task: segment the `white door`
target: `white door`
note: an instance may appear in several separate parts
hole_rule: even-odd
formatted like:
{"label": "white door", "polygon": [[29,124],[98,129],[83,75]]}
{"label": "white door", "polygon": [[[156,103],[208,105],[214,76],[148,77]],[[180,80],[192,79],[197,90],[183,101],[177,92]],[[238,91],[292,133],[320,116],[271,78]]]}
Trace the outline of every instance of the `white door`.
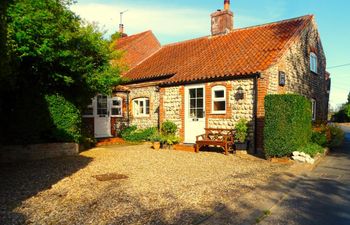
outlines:
{"label": "white door", "polygon": [[95,136],[96,138],[111,137],[111,131],[110,110],[110,106],[109,102],[110,102],[108,97],[104,95],[97,95],[93,103],[95,112],[94,113],[94,128]]}
{"label": "white door", "polygon": [[193,85],[185,86],[185,143],[196,143],[196,136],[199,135],[204,134],[205,130],[204,131],[205,125],[205,87],[202,83],[201,85]]}

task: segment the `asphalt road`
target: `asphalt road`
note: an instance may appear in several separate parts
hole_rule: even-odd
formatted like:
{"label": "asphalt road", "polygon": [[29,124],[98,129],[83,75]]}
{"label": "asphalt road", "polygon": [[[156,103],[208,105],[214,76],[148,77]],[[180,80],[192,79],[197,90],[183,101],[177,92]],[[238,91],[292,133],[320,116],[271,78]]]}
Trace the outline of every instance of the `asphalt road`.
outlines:
{"label": "asphalt road", "polygon": [[317,168],[304,177],[301,177],[297,186],[277,205],[271,209],[271,214],[258,224],[265,225],[294,225],[298,224],[305,225],[350,225],[350,127],[342,127],[346,134],[346,139],[344,145],[340,148],[335,150],[319,164]]}

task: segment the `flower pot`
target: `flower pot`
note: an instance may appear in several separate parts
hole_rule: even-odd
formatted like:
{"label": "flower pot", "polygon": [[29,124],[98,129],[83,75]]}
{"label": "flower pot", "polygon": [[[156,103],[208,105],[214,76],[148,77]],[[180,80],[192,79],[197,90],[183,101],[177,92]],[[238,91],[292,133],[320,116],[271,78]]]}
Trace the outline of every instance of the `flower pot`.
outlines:
{"label": "flower pot", "polygon": [[153,143],[153,147],[155,150],[159,150],[160,148],[160,142],[155,142]]}
{"label": "flower pot", "polygon": [[235,142],[235,149],[238,150],[246,150],[244,151],[248,150],[248,145],[249,145],[248,141],[244,141],[246,142]]}

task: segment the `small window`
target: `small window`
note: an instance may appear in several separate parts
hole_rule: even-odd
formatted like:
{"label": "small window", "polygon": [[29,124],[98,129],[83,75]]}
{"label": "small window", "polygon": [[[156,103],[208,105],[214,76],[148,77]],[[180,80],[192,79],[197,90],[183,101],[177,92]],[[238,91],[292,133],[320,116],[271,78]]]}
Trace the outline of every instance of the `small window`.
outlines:
{"label": "small window", "polygon": [[223,86],[216,86],[212,88],[212,113],[219,114],[225,114],[226,112],[226,88]]}
{"label": "small window", "polygon": [[92,117],[94,115],[93,110],[93,100],[91,100],[91,103],[87,106],[86,107],[84,110],[83,115],[83,117]]}
{"label": "small window", "polygon": [[315,53],[311,52],[310,55],[310,70],[315,73],[319,72],[318,71],[318,62],[317,57]]}
{"label": "small window", "polygon": [[312,120],[315,121],[316,119],[316,113],[317,107],[317,103],[315,99],[311,99],[312,107]]}
{"label": "small window", "polygon": [[114,117],[122,117],[122,105],[123,103],[122,98],[118,97],[113,97],[111,101],[111,116]]}
{"label": "small window", "polygon": [[134,100],[133,101],[133,105],[134,111],[133,109],[134,115],[134,116],[138,117],[147,116],[150,114],[150,107],[149,109],[150,103],[148,98],[139,98]]}

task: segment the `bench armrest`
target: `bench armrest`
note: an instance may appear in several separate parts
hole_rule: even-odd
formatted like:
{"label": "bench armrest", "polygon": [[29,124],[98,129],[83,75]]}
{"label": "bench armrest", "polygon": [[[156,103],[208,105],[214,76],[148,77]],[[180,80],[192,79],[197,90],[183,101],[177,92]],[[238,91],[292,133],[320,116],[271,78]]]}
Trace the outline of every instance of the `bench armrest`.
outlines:
{"label": "bench armrest", "polygon": [[201,137],[201,140],[205,140],[205,134],[200,135],[196,136],[196,141],[199,141]]}

